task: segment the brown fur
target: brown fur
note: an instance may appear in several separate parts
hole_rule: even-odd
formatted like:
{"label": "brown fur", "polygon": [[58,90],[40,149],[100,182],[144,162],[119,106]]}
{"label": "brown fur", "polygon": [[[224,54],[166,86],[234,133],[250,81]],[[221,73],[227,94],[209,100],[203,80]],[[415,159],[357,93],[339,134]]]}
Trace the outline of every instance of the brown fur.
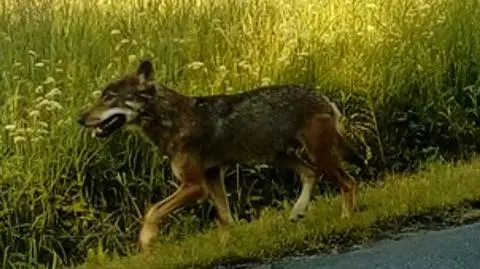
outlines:
{"label": "brown fur", "polygon": [[[106,136],[122,126],[133,126],[141,132],[148,141],[162,153],[170,157],[172,169],[175,176],[181,183],[177,191],[170,196],[152,206],[145,214],[138,242],[140,249],[145,249],[158,232],[158,226],[163,217],[188,202],[205,196],[210,198],[217,210],[218,224],[222,226],[228,225],[232,219],[223,182],[218,176],[205,173],[208,169],[228,166],[237,163],[259,163],[284,166],[293,169],[300,175],[302,183],[302,191],[290,215],[290,220],[295,220],[304,215],[316,180],[321,174],[340,185],[342,200],[342,217],[348,217],[355,211],[355,181],[341,166],[342,155],[350,149],[343,138],[338,125],[339,112],[335,105],[325,97],[321,98],[314,89],[299,85],[279,85],[259,88],[243,93],[232,95],[197,96],[189,97],[170,89],[155,84],[153,80],[153,65],[148,61],[143,61],[137,71],[107,85],[99,102],[80,116],[79,123],[86,127],[96,128],[98,136]],[[115,119],[116,115],[125,115],[125,121]]]}

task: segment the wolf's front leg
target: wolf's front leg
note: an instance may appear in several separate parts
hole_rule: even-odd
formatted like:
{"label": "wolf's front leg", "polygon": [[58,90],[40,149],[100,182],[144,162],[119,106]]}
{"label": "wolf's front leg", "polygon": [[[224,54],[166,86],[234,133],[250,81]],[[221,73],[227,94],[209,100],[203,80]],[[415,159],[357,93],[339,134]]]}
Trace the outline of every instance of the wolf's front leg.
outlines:
{"label": "wolf's front leg", "polygon": [[223,227],[227,226],[233,222],[233,218],[229,207],[227,195],[224,182],[225,170],[223,167],[219,167],[216,169],[211,169],[214,171],[208,171],[205,173],[205,177],[207,193],[210,199],[213,203],[217,211],[217,225]]}
{"label": "wolf's front leg", "polygon": [[145,250],[149,246],[152,239],[157,235],[159,230],[158,227],[160,221],[163,217],[171,212],[181,206],[188,201],[199,198],[203,193],[203,187],[195,184],[183,184],[174,194],[162,201],[154,205],[149,209],[145,215],[141,230],[139,236],[139,240],[138,244],[140,251]]}
{"label": "wolf's front leg", "polygon": [[153,238],[157,235],[159,230],[158,225],[162,218],[166,215],[190,201],[201,198],[205,194],[203,173],[198,161],[187,154],[183,154],[174,157],[172,161],[172,167],[175,175],[182,183],[178,190],[173,194],[167,198],[153,205],[147,212],[144,217],[144,219],[138,240],[138,247],[140,251],[147,249],[150,245]]}

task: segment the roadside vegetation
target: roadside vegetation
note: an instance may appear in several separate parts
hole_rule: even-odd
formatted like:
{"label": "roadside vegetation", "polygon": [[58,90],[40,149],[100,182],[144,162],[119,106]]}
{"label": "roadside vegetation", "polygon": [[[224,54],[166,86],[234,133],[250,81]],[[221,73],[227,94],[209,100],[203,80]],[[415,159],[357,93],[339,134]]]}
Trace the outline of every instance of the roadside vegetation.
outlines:
{"label": "roadside vegetation", "polygon": [[111,259],[101,252],[91,255],[87,264],[77,269],[112,268],[118,269],[181,268],[211,268],[215,265],[249,262],[264,262],[287,255],[321,252],[337,251],[357,243],[364,243],[370,240],[404,230],[412,231],[423,228],[443,227],[480,219],[480,208],[478,207],[480,182],[480,159],[476,159],[455,165],[444,163],[430,164],[425,171],[410,176],[390,175],[383,182],[363,187],[358,196],[360,211],[357,215],[349,220],[342,220],[338,217],[340,213],[340,197],[329,195],[319,198],[314,202],[305,218],[300,223],[293,223],[288,220],[289,206],[284,210],[268,210],[258,219],[247,224],[243,223],[223,230],[215,229],[190,235],[182,240],[160,242],[152,253],[138,255],[125,258],[118,258]]}

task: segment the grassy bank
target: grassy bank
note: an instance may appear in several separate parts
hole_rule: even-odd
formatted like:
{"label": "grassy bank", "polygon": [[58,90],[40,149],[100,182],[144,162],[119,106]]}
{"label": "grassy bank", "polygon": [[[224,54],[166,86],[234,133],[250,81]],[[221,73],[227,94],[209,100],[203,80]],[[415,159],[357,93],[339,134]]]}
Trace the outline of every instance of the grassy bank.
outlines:
{"label": "grassy bank", "polygon": [[[52,267],[82,263],[89,252],[99,249],[128,256],[133,250],[141,215],[150,204],[167,196],[176,184],[162,160],[137,138],[118,133],[108,141],[92,139],[81,131],[75,120],[80,110],[97,97],[100,89],[112,79],[135,67],[141,58],[150,57],[155,63],[158,80],[187,94],[236,93],[261,85],[286,82],[311,84],[329,95],[345,114],[347,136],[367,158],[373,174],[395,171],[413,171],[426,160],[437,157],[463,158],[480,149],[480,88],[479,81],[480,43],[479,2],[468,0],[328,0],[322,1],[292,0],[209,0],[199,1],[158,0],[130,1],[5,0],[0,3],[0,218],[0,253],[2,267],[8,268],[38,267],[42,264]],[[299,192],[298,180],[290,174],[272,169],[241,166],[227,177],[231,206],[236,218],[255,220],[259,207],[266,205],[282,208],[284,199],[293,199]],[[162,231],[166,237],[180,239],[211,225],[211,207],[201,203],[173,218]]]}
{"label": "grassy bank", "polygon": [[[271,210],[259,219],[247,224],[238,224],[225,230],[213,230],[178,241],[165,241],[158,245],[152,254],[111,260],[101,256],[92,256],[89,264],[77,268],[79,269],[96,268],[140,268],[144,269],[155,268],[201,268],[230,262],[267,260],[289,254],[331,250],[344,244],[356,243],[374,238],[380,234],[382,230],[396,230],[417,224],[447,222],[451,216],[447,211],[455,207],[461,207],[480,199],[480,159],[476,158],[471,161],[458,164],[432,164],[423,172],[407,176],[389,176],[385,181],[374,186],[363,187],[358,196],[358,201],[362,211],[349,220],[339,220],[340,201],[338,196],[321,197],[314,202],[304,220],[296,224],[288,222],[288,210],[276,212]],[[470,216],[456,212],[453,218],[457,221],[467,220]],[[477,211],[476,218],[480,217]]]}

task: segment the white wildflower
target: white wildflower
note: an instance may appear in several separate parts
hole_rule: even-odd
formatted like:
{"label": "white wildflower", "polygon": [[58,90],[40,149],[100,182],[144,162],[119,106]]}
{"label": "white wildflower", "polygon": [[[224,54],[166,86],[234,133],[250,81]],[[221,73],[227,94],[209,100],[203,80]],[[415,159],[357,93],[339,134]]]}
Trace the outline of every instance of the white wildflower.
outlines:
{"label": "white wildflower", "polygon": [[34,91],[36,94],[42,94],[44,89],[42,85],[40,85],[36,87]]}
{"label": "white wildflower", "polygon": [[245,60],[241,60],[243,61],[238,62],[238,64],[237,64],[239,68],[246,69],[250,69],[251,67],[251,65]]}
{"label": "white wildflower", "polygon": [[50,84],[55,82],[55,79],[52,77],[47,77],[45,81],[42,83],[46,84]]}
{"label": "white wildflower", "polygon": [[22,136],[15,136],[14,139],[14,143],[18,143],[22,142],[26,140],[26,138]]}
{"label": "white wildflower", "polygon": [[54,98],[56,96],[61,95],[62,92],[61,91],[59,88],[55,88],[51,89],[46,95],[45,93],[45,97],[49,98],[50,99]]}
{"label": "white wildflower", "polygon": [[137,58],[137,56],[132,54],[128,56],[128,62],[131,63],[136,62]]}
{"label": "white wildflower", "polygon": [[40,129],[36,132],[41,135],[45,135],[49,133],[47,130],[43,129]]}
{"label": "white wildflower", "polygon": [[33,143],[38,142],[44,138],[40,136],[37,137],[35,137],[31,138],[31,142],[35,142]]}
{"label": "white wildflower", "polygon": [[176,43],[182,44],[186,43],[186,40],[185,39],[173,38],[173,40],[172,41]]}
{"label": "white wildflower", "polygon": [[42,102],[44,99],[41,95],[40,97],[35,98],[35,104],[36,102],[38,106],[38,103]]}
{"label": "white wildflower", "polygon": [[48,128],[48,123],[47,123],[43,121],[38,121],[37,124],[42,127],[44,128]]}
{"label": "white wildflower", "polygon": [[204,63],[199,61],[193,61],[195,62],[190,62],[192,63],[188,64],[188,68],[190,69],[195,70],[202,68],[204,65]]}
{"label": "white wildflower", "polygon": [[101,91],[99,90],[94,90],[96,91],[92,92],[92,96],[95,98],[100,96],[101,95]]}
{"label": "white wildflower", "polygon": [[290,61],[288,60],[289,56],[288,55],[284,55],[280,57],[277,59],[280,63],[287,63]]}
{"label": "white wildflower", "polygon": [[32,117],[38,117],[40,114],[41,113],[37,110],[33,110],[29,112],[29,116]]}
{"label": "white wildflower", "polygon": [[44,107],[49,105],[50,101],[46,99],[41,98],[43,99],[35,105],[37,106],[35,107],[39,108]]}
{"label": "white wildflower", "polygon": [[62,110],[63,108],[63,107],[59,102],[55,101],[50,101],[48,106],[47,109],[51,111],[56,110]]}
{"label": "white wildflower", "polygon": [[444,15],[439,15],[437,18],[437,23],[441,24],[445,22],[446,18],[446,16]]}
{"label": "white wildflower", "polygon": [[16,125],[12,124],[8,124],[10,125],[7,125],[3,128],[7,131],[12,131],[16,129]]}
{"label": "white wildflower", "polygon": [[431,5],[429,4],[425,4],[421,5],[418,9],[419,11],[423,11],[427,10],[431,8]]}
{"label": "white wildflower", "polygon": [[264,86],[268,85],[272,83],[272,80],[270,78],[266,77],[264,77],[263,79],[262,77],[261,84],[263,86]]}

